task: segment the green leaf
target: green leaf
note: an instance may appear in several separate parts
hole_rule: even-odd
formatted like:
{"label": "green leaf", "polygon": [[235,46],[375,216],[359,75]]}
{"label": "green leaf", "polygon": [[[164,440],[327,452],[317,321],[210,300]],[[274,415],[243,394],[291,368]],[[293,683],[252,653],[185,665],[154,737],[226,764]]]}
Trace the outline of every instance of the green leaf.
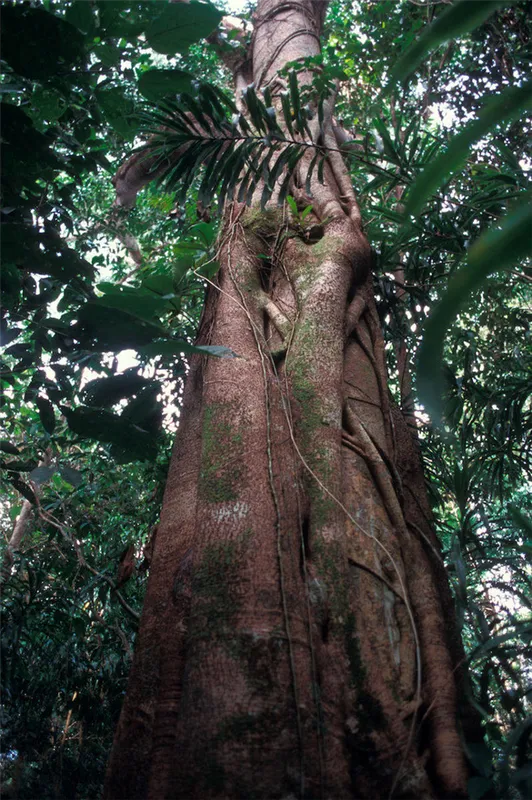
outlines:
{"label": "green leaf", "polygon": [[387,128],[383,120],[376,116],[373,121],[375,127],[382,139],[384,150],[390,161],[396,164],[400,165],[400,158],[396,150]]}
{"label": "green leaf", "polygon": [[[268,111],[250,84],[246,89],[245,96],[253,128],[240,117],[240,125],[244,135],[234,139],[235,127],[226,120],[223,109],[232,109],[230,101],[212,87],[200,86],[197,98],[186,92],[180,94],[178,101],[165,102],[161,111],[146,110],[139,115],[145,125],[144,130],[153,137],[144,148],[156,158],[153,169],[158,181],[170,192],[179,191],[178,197],[184,202],[198,173],[204,169],[197,197],[205,205],[211,204],[218,190],[218,204],[223,207],[225,197],[249,204],[259,182],[264,180],[263,204],[268,200],[282,171],[288,169],[288,180],[306,148],[298,143],[286,142],[271,133],[274,123]],[[322,176],[323,166],[321,162],[318,177]],[[270,168],[274,155],[277,159]]]}
{"label": "green leaf", "polygon": [[291,137],[294,138],[294,131],[292,125],[292,109],[288,92],[284,91],[281,91],[281,101],[284,121],[287,127]]}
{"label": "green leaf", "polygon": [[216,29],[222,18],[223,14],[211,5],[192,2],[188,4],[181,3],[170,4],[165,8],[162,14],[153,21],[146,31],[146,39],[148,43],[155,51],[169,55],[186,52],[190,45],[208,36]]}
{"label": "green leaf", "polygon": [[91,302],[84,305],[78,313],[78,323],[70,329],[70,335],[85,347],[101,352],[132,348],[169,335],[163,327],[116,308],[100,305],[96,302]]}
{"label": "green leaf", "polygon": [[11,482],[16,489],[31,503],[35,505],[37,504],[37,500],[35,495],[30,486],[22,480],[21,480],[19,476],[15,475],[11,478]]}
{"label": "green leaf", "polygon": [[484,740],[471,742],[471,741],[464,740],[465,753],[471,764],[474,768],[474,772],[485,778],[490,777],[493,773],[493,767],[490,748]]}
{"label": "green leaf", "polygon": [[172,277],[176,287],[179,287],[187,273],[194,264],[194,259],[191,257],[185,257],[183,258],[177,258],[173,260],[172,267]]}
{"label": "green leaf", "polygon": [[286,199],[287,203],[291,210],[294,216],[298,216],[298,211],[296,202],[293,196],[289,195],[288,195]]}
{"label": "green leaf", "polygon": [[252,122],[256,130],[262,133],[266,131],[263,115],[261,113],[261,103],[255,92],[254,84],[252,83],[246,87],[242,94],[242,96],[246,104],[247,109]]}
{"label": "green leaf", "polygon": [[303,223],[307,216],[311,213],[313,209],[313,205],[307,205],[303,211],[301,213],[299,217],[300,221],[300,223]]}
{"label": "green leaf", "polygon": [[38,408],[40,418],[43,426],[47,433],[52,434],[54,431],[56,422],[53,407],[49,400],[41,396],[36,396],[35,401]]}
{"label": "green leaf", "polygon": [[312,177],[316,164],[320,157],[320,152],[321,151],[317,150],[310,163],[306,177],[305,182],[305,191],[310,198],[312,195]]}
{"label": "green leaf", "polygon": [[76,0],[66,9],[65,16],[66,21],[77,28],[84,33],[90,32],[95,25],[93,13],[93,9],[90,2],[83,0]]}
{"label": "green leaf", "polygon": [[[96,4],[99,16],[99,35],[108,38],[138,38],[147,23],[143,21],[146,15],[150,21],[153,17],[153,11],[161,8],[160,0],[148,0],[148,2],[139,2],[131,6],[121,0],[97,0]],[[132,12],[136,5],[136,10],[141,11],[140,19]]]}
{"label": "green leaf", "polygon": [[135,394],[149,384],[150,380],[136,373],[136,371],[132,370],[125,373],[104,378],[98,378],[91,381],[84,387],[83,392],[84,402],[88,405],[94,407],[108,407],[114,405],[122,399]]}
{"label": "green leaf", "polygon": [[105,290],[105,294],[93,301],[96,305],[119,309],[145,320],[158,323],[158,316],[168,309],[168,301],[162,297],[150,292],[135,288],[111,285],[112,284],[99,284],[98,288]]}
{"label": "green leaf", "polygon": [[213,223],[200,222],[190,227],[190,232],[201,239],[203,246],[210,247],[214,242],[216,235],[216,231]]}
{"label": "green leaf", "polygon": [[174,278],[170,275],[165,274],[163,275],[150,275],[145,277],[142,281],[142,289],[152,293],[162,298],[166,301],[175,298]]}
{"label": "green leaf", "polygon": [[20,514],[22,507],[17,504],[13,505],[12,505],[8,512],[10,520],[14,523],[19,514]]}
{"label": "green leaf", "polygon": [[209,279],[211,279],[215,276],[218,271],[220,267],[219,262],[209,259],[197,267],[197,272],[198,274]]}
{"label": "green leaf", "polygon": [[415,215],[419,213],[428,197],[443,183],[445,179],[462,167],[470,152],[471,145],[478,141],[498,124],[520,116],[523,112],[532,108],[532,81],[519,87],[510,87],[497,97],[490,98],[479,113],[478,118],[470,123],[457,135],[451,141],[447,149],[427,165],[409,192],[404,215]]}
{"label": "green leaf", "polygon": [[29,479],[38,485],[40,485],[48,481],[54,475],[56,471],[55,467],[40,466],[31,471],[29,475]]}
{"label": "green leaf", "polygon": [[[234,351],[227,347],[219,345],[206,345],[192,346],[191,344],[189,352],[196,352],[214,356],[217,357],[230,359],[239,357]],[[185,349],[183,352],[187,352]]]}
{"label": "green leaf", "polygon": [[236,358],[239,356],[233,351],[226,347],[218,345],[204,345],[196,346],[184,341],[166,340],[165,341],[153,342],[147,345],[137,348],[138,352],[149,357],[160,355],[170,356],[172,355],[200,353],[214,356],[222,358]]}
{"label": "green leaf", "polygon": [[392,71],[385,92],[389,91],[397,81],[405,82],[410,75],[425,59],[430,52],[446,41],[457,38],[473,30],[480,25],[500,7],[513,5],[518,0],[460,0],[451,5],[437,17],[435,21],[428,27],[417,41],[413,43],[399,59]]}
{"label": "green leaf", "polygon": [[59,472],[62,478],[68,483],[72,486],[76,488],[80,486],[83,482],[83,478],[82,473],[78,470],[74,468],[70,467],[66,465],[59,465]]}
{"label": "green leaf", "polygon": [[84,51],[83,44],[84,37],[78,29],[62,18],[57,17],[41,8],[32,8],[27,4],[8,5],[3,3],[2,12],[1,47],[2,59],[8,62],[15,72],[27,78],[35,78],[39,80],[62,74],[73,64],[81,58]]}
{"label": "green leaf", "polygon": [[107,43],[95,47],[93,51],[94,53],[105,66],[111,67],[117,65],[121,60],[123,53],[122,49]]}
{"label": "green leaf", "polygon": [[36,468],[36,463],[33,459],[29,459],[25,461],[21,460],[11,460],[7,462],[2,462],[2,468],[8,471],[13,472],[30,472]]}
{"label": "green leaf", "polygon": [[37,87],[31,96],[31,100],[34,110],[30,112],[33,119],[53,122],[59,119],[66,111],[67,105],[64,99],[58,92],[45,90],[41,87]]}
{"label": "green leaf", "polygon": [[7,440],[0,440],[0,450],[9,454],[18,455],[20,452],[17,447]]}
{"label": "green leaf", "polygon": [[487,277],[493,272],[515,264],[521,258],[530,254],[532,222],[532,206],[527,205],[519,207],[501,220],[499,227],[488,230],[474,243],[468,252],[466,264],[457,270],[451,279],[444,297],[435,309],[427,323],[419,355],[418,366],[418,387],[421,401],[433,415],[437,422],[442,418],[442,398],[444,383],[441,369],[445,336],[448,328],[459,312],[470,299],[471,292],[480,287]]}
{"label": "green leaf", "polygon": [[108,411],[81,406],[75,409],[63,407],[61,409],[66,418],[70,429],[76,434],[84,438],[94,439],[100,442],[115,445],[127,452],[132,457],[141,460],[152,460],[156,457],[157,449],[153,436],[134,424]]}
{"label": "green leaf", "polygon": [[404,222],[404,218],[403,214],[397,212],[380,205],[372,205],[370,210],[378,212],[382,216],[387,219],[395,223],[401,224]]}
{"label": "green leaf", "polygon": [[159,382],[152,382],[151,385],[147,386],[141,391],[137,397],[130,401],[122,413],[121,418],[141,427],[144,430],[156,436],[159,432],[162,422],[162,405],[158,397],[161,391],[161,386]]}
{"label": "green leaf", "polygon": [[[0,291],[2,298],[3,305],[7,310],[17,305],[22,284],[22,278],[19,270],[14,264],[7,261],[5,250],[4,249],[2,269],[0,271]],[[1,228],[5,229],[8,225],[4,224]]]}
{"label": "green leaf", "polygon": [[192,88],[191,84],[195,79],[193,75],[185,70],[175,69],[171,70],[155,69],[151,69],[143,73],[140,77],[138,83],[139,90],[144,97],[148,100],[156,103],[169,95],[174,95],[183,92],[190,92]]}
{"label": "green leaf", "polygon": [[[516,630],[512,629],[501,634],[493,636],[487,641],[478,646],[471,651],[469,655],[468,660],[472,663],[488,653],[509,641],[517,638]],[[532,638],[532,626],[528,624],[520,625],[519,637],[524,643],[528,643]]]}
{"label": "green leaf", "polygon": [[304,148],[300,146],[290,147],[290,157],[287,163],[287,169],[286,174],[280,188],[277,203],[279,207],[283,205],[290,186],[291,178],[294,170],[297,164],[304,152]]}
{"label": "green leaf", "polygon": [[228,113],[234,114],[239,112],[238,111],[232,100],[219,88],[203,82],[199,87],[198,94],[201,103],[209,106],[209,113],[213,118],[219,121],[227,121],[227,117]]}
{"label": "green leaf", "polygon": [[509,734],[503,754],[503,764],[508,764],[510,758],[513,753],[518,747],[520,741],[530,736],[529,732],[532,728],[532,715],[528,715],[525,719],[520,721]]}
{"label": "green leaf", "polygon": [[125,96],[123,89],[117,87],[113,87],[108,89],[100,89],[95,91],[95,96],[99,106],[110,125],[120,134],[125,137],[133,135],[137,132],[137,121],[133,117],[135,110],[135,106],[132,100]]}
{"label": "green leaf", "polygon": [[304,127],[301,120],[301,109],[299,88],[297,74],[295,71],[291,71],[289,75],[289,85],[291,105],[294,111],[294,115],[296,124],[296,128],[300,134],[304,134]]}

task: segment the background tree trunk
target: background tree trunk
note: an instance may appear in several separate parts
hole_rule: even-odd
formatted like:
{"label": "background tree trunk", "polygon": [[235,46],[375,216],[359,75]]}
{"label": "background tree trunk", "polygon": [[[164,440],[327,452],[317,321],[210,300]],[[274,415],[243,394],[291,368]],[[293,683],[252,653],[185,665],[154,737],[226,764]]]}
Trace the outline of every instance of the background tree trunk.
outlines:
{"label": "background tree trunk", "polygon": [[[20,512],[17,517],[10,537],[3,555],[2,566],[0,572],[0,583],[4,586],[10,580],[16,552],[20,550],[23,541],[33,516],[34,506],[32,502],[28,499],[23,500]],[[50,465],[52,454],[50,447],[45,453],[43,458],[38,465],[40,467],[45,467]],[[36,496],[40,495],[40,490],[37,484],[31,483]]]}
{"label": "background tree trunk", "polygon": [[[133,667],[108,771],[106,798],[357,798],[466,796],[467,771],[460,739],[457,708],[462,653],[437,539],[432,529],[417,445],[400,412],[390,403],[381,330],[373,299],[369,249],[347,172],[338,154],[330,156],[323,186],[315,181],[311,201],[296,184],[291,191],[297,201],[314,207],[305,224],[319,231],[312,240],[286,212],[231,205],[225,210],[217,284],[209,289],[198,341],[229,346],[239,357],[231,360],[193,357],[158,533]],[[317,54],[325,2],[261,0],[255,16],[252,51],[256,85],[279,91],[278,70],[287,62]]]}

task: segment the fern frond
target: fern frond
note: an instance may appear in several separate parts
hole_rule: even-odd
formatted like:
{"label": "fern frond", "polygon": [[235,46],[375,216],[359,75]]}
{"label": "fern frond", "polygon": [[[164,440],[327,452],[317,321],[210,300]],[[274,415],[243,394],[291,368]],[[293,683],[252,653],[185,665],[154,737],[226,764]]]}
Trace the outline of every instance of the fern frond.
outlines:
{"label": "fern frond", "polygon": [[[309,122],[314,117],[309,105],[303,105],[296,73],[289,75],[289,91],[283,92],[277,111],[268,90],[260,97],[252,84],[243,92],[246,114],[239,112],[232,100],[216,86],[198,83],[191,93],[184,93],[155,107],[148,107],[140,113],[141,131],[150,138],[139,150],[145,151],[151,162],[150,169],[155,179],[169,191],[178,191],[179,200],[183,202],[193,183],[201,176],[198,197],[204,205],[209,205],[217,198],[221,206],[227,198],[250,204],[256,191],[261,187],[261,203],[264,207],[276,193],[279,206],[284,202],[295,170],[305,152],[312,148],[314,152],[306,179],[306,187],[309,194],[312,174],[317,164],[319,178],[322,183],[326,149],[313,140]],[[320,122],[316,140],[322,142]],[[277,116],[278,110],[282,118],[280,123]]]}

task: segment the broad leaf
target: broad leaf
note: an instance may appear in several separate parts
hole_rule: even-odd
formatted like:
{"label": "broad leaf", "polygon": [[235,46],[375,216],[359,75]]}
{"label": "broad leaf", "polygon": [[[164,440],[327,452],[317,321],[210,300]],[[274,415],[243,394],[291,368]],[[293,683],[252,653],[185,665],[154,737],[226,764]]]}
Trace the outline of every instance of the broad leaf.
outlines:
{"label": "broad leaf", "polygon": [[37,503],[37,499],[30,485],[24,481],[16,474],[11,478],[11,482],[16,489],[31,503],[35,506]]}
{"label": "broad leaf", "polygon": [[118,87],[114,87],[107,89],[100,89],[95,92],[95,96],[102,111],[107,120],[114,129],[120,134],[125,137],[131,136],[136,133],[137,127],[137,122],[133,117],[135,110],[135,105],[130,99],[126,97],[123,90]]}
{"label": "broad leaf", "polygon": [[58,92],[48,91],[38,87],[33,93],[31,98],[33,109],[28,111],[36,122],[42,121],[53,122],[57,120],[64,114],[67,109],[66,103]]}
{"label": "broad leaf", "polygon": [[106,292],[94,301],[96,305],[119,309],[140,318],[153,322],[159,323],[158,316],[168,309],[168,302],[164,297],[158,296],[154,293],[131,287],[115,286],[108,284],[99,284],[97,288],[102,289]]}
{"label": "broad leaf", "polygon": [[191,91],[191,83],[195,79],[193,75],[186,71],[178,69],[168,70],[156,69],[152,69],[143,73],[140,77],[138,83],[139,90],[146,99],[155,103],[168,96]]}
{"label": "broad leaf", "polygon": [[72,486],[77,488],[81,485],[83,481],[83,477],[81,472],[74,468],[70,467],[66,465],[59,465],[59,472],[62,478],[68,483]]}
{"label": "broad leaf", "polygon": [[55,467],[39,466],[34,469],[29,475],[29,479],[38,485],[40,485],[48,481],[53,475],[57,471]]}
{"label": "broad leaf", "polygon": [[49,400],[41,396],[36,396],[35,401],[38,408],[41,422],[45,430],[51,435],[54,431],[56,422],[53,407]]}
{"label": "broad leaf", "polygon": [[[70,281],[76,276],[91,277],[94,271],[91,265],[77,254],[74,250],[64,246],[55,233],[46,225],[43,230],[34,226],[30,227],[21,223],[3,223],[2,228],[2,253],[5,265],[9,261],[15,262],[20,267],[25,265],[32,274],[50,275],[61,280]],[[53,288],[53,284],[49,283],[47,288]],[[12,279],[8,278],[7,289]],[[46,302],[52,299],[46,295]],[[3,128],[5,129],[5,120],[3,119]]]}
{"label": "broad leaf", "polygon": [[79,311],[77,324],[70,329],[70,335],[81,343],[83,347],[101,352],[118,350],[147,344],[155,339],[163,338],[169,335],[163,327],[116,308],[91,302],[84,305]]}
{"label": "broad leaf", "polygon": [[188,4],[180,3],[169,4],[161,15],[154,20],[146,31],[146,39],[148,43],[155,51],[169,55],[186,52],[190,45],[208,36],[216,29],[224,14],[209,4],[192,2]]}
{"label": "broad leaf", "polygon": [[9,454],[18,455],[20,451],[16,446],[7,440],[0,440],[0,450]]}
{"label": "broad leaf", "polygon": [[142,282],[142,289],[144,289],[167,300],[175,296],[174,281],[172,275],[162,274],[160,275],[150,275],[145,277]]}
{"label": "broad leaf", "polygon": [[171,356],[172,355],[201,353],[222,358],[238,358],[237,354],[229,348],[218,345],[192,345],[184,341],[167,340],[156,342],[137,348],[138,352],[150,357],[157,355]]}
{"label": "broad leaf", "polygon": [[123,56],[123,52],[121,48],[108,44],[103,44],[95,47],[93,51],[102,63],[106,66],[111,67],[119,64]]}
{"label": "broad leaf", "polygon": [[190,232],[201,239],[203,245],[207,248],[213,244],[216,234],[215,229],[212,223],[200,222],[191,227]]}
{"label": "broad leaf", "polygon": [[83,0],[76,0],[66,9],[65,18],[69,23],[77,28],[84,33],[87,33],[95,27],[95,22],[92,4]]}
{"label": "broad leaf", "polygon": [[140,12],[140,17],[131,13],[133,9],[121,0],[95,0],[98,8],[100,25],[98,33],[107,37],[137,39],[153,16],[153,12],[161,8],[160,0],[144,0],[135,4],[136,10]]}
{"label": "broad leaf", "polygon": [[11,460],[7,462],[2,462],[2,468],[8,471],[13,472],[30,472],[36,468],[36,462],[32,459],[30,459],[25,461],[21,460]]}
{"label": "broad leaf", "polygon": [[129,397],[138,392],[150,383],[150,380],[138,374],[134,369],[125,373],[104,378],[98,378],[89,382],[84,388],[83,393],[85,403],[90,406],[97,407],[108,407],[115,404],[125,397]]}
{"label": "broad leaf", "polygon": [[78,61],[83,53],[83,37],[79,30],[64,19],[55,16],[40,8],[32,8],[27,4],[8,5],[3,3],[2,12],[1,49],[3,60],[7,61],[16,73],[25,77],[42,80],[61,73]]}
{"label": "broad leaf", "polygon": [[113,444],[128,452],[132,457],[141,460],[151,460],[155,458],[157,450],[153,436],[138,426],[108,411],[80,406],[74,410],[65,407],[61,409],[66,418],[70,429],[79,436],[96,440],[103,443]]}
{"label": "broad leaf", "polygon": [[131,400],[121,414],[121,418],[141,427],[144,430],[155,436],[159,433],[162,423],[162,405],[159,399],[161,391],[161,386],[159,382],[151,382],[151,384],[142,389],[138,396]]}

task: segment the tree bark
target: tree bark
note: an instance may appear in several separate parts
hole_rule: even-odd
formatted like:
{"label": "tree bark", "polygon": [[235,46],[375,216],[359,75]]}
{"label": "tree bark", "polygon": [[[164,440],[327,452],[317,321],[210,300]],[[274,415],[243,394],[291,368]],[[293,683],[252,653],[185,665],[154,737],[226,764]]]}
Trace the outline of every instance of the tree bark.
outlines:
{"label": "tree bark", "polygon": [[[192,357],[131,675],[108,770],[105,798],[308,798],[465,797],[468,773],[459,732],[458,705],[462,690],[461,645],[454,629],[452,603],[437,539],[432,528],[417,443],[389,396],[382,334],[373,298],[369,248],[347,172],[339,154],[330,156],[323,186],[314,180],[312,200],[303,197],[305,163],[291,194],[314,207],[307,224],[319,226],[324,236],[311,243],[285,211],[250,209],[234,203],[225,209],[216,285],[209,288],[198,342],[224,344],[239,355],[234,360]],[[255,85],[279,90],[277,75],[284,63],[317,54],[325,3],[308,0],[260,0],[254,19],[252,51]]]}
{"label": "tree bark", "polygon": [[[24,499],[20,512],[15,521],[14,527],[4,552],[1,570],[0,571],[0,583],[4,586],[8,583],[11,577],[16,552],[20,550],[24,538],[33,516],[34,506],[32,502],[28,499]],[[50,465],[52,454],[51,449],[48,448],[38,466],[41,467]],[[31,483],[37,497],[41,493],[38,485]]]}

